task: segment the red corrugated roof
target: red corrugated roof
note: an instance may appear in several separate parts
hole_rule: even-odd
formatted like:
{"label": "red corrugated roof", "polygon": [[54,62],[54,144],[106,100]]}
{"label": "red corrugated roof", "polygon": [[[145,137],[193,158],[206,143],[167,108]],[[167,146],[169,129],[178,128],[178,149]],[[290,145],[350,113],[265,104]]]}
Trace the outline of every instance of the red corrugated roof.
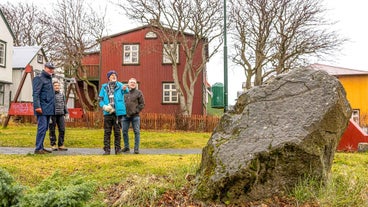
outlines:
{"label": "red corrugated roof", "polygon": [[316,63],[309,66],[312,67],[310,68],[317,70],[322,70],[327,72],[328,74],[336,76],[347,75],[368,75],[368,71],[352,69],[340,67],[338,67],[326,65]]}

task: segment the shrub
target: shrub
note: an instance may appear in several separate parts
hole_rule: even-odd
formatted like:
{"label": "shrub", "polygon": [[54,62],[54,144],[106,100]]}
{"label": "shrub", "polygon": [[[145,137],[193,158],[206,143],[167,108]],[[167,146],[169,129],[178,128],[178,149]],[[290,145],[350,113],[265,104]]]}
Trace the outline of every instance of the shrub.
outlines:
{"label": "shrub", "polygon": [[0,169],[0,206],[5,207],[16,206],[21,198],[22,197],[23,187],[15,183],[14,179],[11,176],[7,171],[1,168]]}
{"label": "shrub", "polygon": [[76,207],[83,207],[88,200],[91,199],[92,194],[95,190],[95,182],[85,181],[80,177],[73,178],[72,180],[68,181],[58,172],[56,172],[50,177],[41,182],[38,186],[34,188],[28,193],[24,196],[20,203],[20,206],[25,206],[42,207],[46,206],[51,207],[67,207],[71,206]]}

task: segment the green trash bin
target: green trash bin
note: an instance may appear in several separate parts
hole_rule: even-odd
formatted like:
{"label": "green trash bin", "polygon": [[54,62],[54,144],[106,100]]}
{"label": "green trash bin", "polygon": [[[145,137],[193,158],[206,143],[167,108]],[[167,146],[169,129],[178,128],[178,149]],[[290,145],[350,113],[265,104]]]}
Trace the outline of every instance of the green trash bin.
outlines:
{"label": "green trash bin", "polygon": [[224,108],[224,85],[222,83],[218,83],[218,82],[213,85],[212,86],[212,94],[213,92],[211,103],[211,107],[214,108]]}

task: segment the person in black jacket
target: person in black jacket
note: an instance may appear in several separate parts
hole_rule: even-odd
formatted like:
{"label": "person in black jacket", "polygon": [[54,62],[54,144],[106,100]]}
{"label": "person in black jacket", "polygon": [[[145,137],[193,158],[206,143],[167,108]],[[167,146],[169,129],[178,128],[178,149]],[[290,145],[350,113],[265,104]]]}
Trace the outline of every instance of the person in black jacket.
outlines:
{"label": "person in black jacket", "polygon": [[34,153],[37,154],[44,154],[51,153],[51,151],[44,148],[44,140],[46,133],[48,129],[50,118],[55,112],[55,95],[52,83],[52,75],[54,72],[55,67],[50,61],[45,64],[44,70],[38,75],[34,78],[32,83],[33,89],[33,99],[34,113],[37,117],[37,126],[36,145]]}
{"label": "person in black jacket", "polygon": [[124,115],[122,119],[123,127],[123,131],[124,147],[123,152],[130,152],[129,139],[128,132],[131,122],[133,128],[135,140],[134,147],[134,152],[135,154],[139,154],[140,135],[140,118],[139,114],[145,106],[144,97],[141,91],[137,89],[136,90],[136,86],[137,82],[135,78],[131,78],[128,82],[129,92],[130,93],[124,94],[124,98],[126,107],[126,115]]}
{"label": "person in black jacket", "polygon": [[[53,87],[55,92],[55,115],[51,117],[51,119],[49,127],[49,135],[51,147],[53,151],[67,151],[67,149],[64,145],[65,129],[65,123],[64,116],[68,114],[68,113],[65,96],[64,95],[60,90],[60,83],[56,81],[53,83]],[[55,130],[57,125],[58,129],[58,133],[59,131],[57,146],[56,143],[56,135]]]}

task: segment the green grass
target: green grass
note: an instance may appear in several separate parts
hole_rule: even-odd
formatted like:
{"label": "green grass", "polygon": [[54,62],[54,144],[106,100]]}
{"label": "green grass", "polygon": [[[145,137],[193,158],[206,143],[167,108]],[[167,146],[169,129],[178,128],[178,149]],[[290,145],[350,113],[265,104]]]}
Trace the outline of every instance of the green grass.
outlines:
{"label": "green grass", "polygon": [[[201,148],[205,146],[211,134],[209,133],[182,132],[172,131],[146,131],[142,130],[141,133],[140,148],[176,148],[180,149],[189,148]],[[36,125],[31,125],[11,125],[4,129],[0,129],[0,146],[5,147],[34,147],[36,132]],[[103,145],[103,129],[73,128],[66,128],[65,140],[65,144],[67,147],[86,148],[101,148]],[[134,135],[131,128],[129,132],[130,143],[134,143]],[[45,139],[45,146],[49,146],[48,132]],[[113,136],[111,138],[113,141]]]}
{"label": "green grass", "polygon": [[[87,181],[96,182],[98,187],[91,202],[97,204],[93,206],[109,206],[113,204],[100,204],[116,189],[121,189],[125,196],[121,195],[120,200],[116,201],[124,206],[153,206],[154,202],[164,193],[168,191],[177,191],[181,189],[188,183],[185,179],[186,174],[194,175],[198,169],[201,159],[201,155],[165,155],[125,154],[117,156],[89,155],[61,156],[49,155],[29,155],[0,155],[0,167],[8,171],[21,185],[33,188],[38,186],[41,181],[56,175],[60,177],[67,182],[77,176],[81,176]],[[317,204],[312,206],[335,207],[368,206],[368,179],[367,175],[368,163],[368,153],[335,153],[331,176],[325,186],[311,178],[301,180],[299,184],[290,191],[290,195],[295,201],[295,206],[306,206],[310,203]],[[205,146],[211,134],[205,133],[142,131],[142,148],[201,148]],[[0,129],[0,146],[19,146],[30,147],[34,146],[35,126],[10,126],[6,129]],[[67,147],[102,147],[103,129],[91,129],[67,128]]]}

